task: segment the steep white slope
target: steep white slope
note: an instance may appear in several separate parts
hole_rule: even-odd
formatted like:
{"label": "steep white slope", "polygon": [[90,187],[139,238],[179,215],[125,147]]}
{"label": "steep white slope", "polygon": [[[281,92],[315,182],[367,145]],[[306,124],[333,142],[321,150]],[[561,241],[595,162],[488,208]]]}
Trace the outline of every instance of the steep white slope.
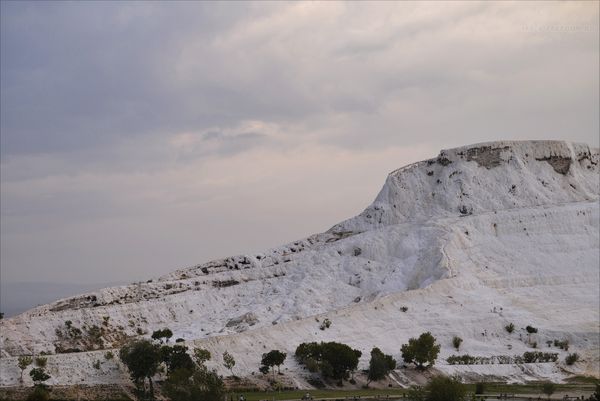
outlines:
{"label": "steep white slope", "polygon": [[[498,142],[442,151],[438,158],[417,163],[391,173],[375,202],[360,215],[337,225],[327,232],[257,255],[240,256],[180,270],[152,282],[108,289],[46,305],[0,323],[0,342],[3,357],[0,363],[0,385],[14,384],[18,374],[14,354],[90,347],[86,339],[66,340],[56,336],[68,319],[77,327],[99,325],[106,346],[118,345],[126,336],[169,326],[178,338],[202,341],[219,355],[226,348],[236,356],[240,374],[255,371],[264,347],[278,347],[292,352],[298,343],[316,339],[344,341],[360,348],[365,354],[375,345],[397,356],[401,343],[427,329],[443,340],[442,357],[453,352],[448,343],[455,333],[465,339],[464,351],[481,356],[519,354],[528,347],[516,334],[508,335],[502,327],[512,320],[518,328],[531,324],[540,327],[539,343],[556,338],[568,338],[585,360],[576,366],[576,371],[598,375],[598,320],[599,248],[598,199],[599,187],[598,150],[582,145],[551,141],[529,142]],[[54,381],[71,384],[84,374],[94,383],[122,380],[122,371],[98,372],[91,369],[94,353],[78,353],[51,357]],[[526,373],[517,367],[491,365],[480,372],[515,378]],[[558,367],[532,366],[530,375],[544,377],[559,375]],[[333,322],[332,328],[320,331],[313,315],[327,315]],[[449,371],[478,369],[440,364],[441,368]],[[403,304],[409,308],[406,314],[399,309]],[[62,363],[63,357],[76,362]],[[292,361],[288,368],[297,369]]]}

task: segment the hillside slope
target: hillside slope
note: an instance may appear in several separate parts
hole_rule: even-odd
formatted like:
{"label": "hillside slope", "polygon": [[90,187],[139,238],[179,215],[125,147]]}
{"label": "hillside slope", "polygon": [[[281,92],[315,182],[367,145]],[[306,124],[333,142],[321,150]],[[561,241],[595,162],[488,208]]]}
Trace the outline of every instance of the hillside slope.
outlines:
{"label": "hillside slope", "polygon": [[[16,385],[19,375],[15,356],[25,353],[87,351],[102,347],[117,347],[129,337],[146,336],[157,328],[171,327],[175,337],[202,344],[219,356],[226,349],[237,357],[237,374],[256,373],[262,352],[276,347],[291,353],[302,341],[331,340],[347,342],[364,351],[363,364],[371,347],[377,346],[399,358],[399,346],[409,338],[429,329],[442,343],[441,360],[454,353],[450,343],[453,334],[464,338],[461,352],[479,356],[517,355],[531,349],[532,340],[541,345],[556,339],[567,339],[584,358],[572,368],[559,364],[450,366],[439,360],[439,370],[466,375],[489,375],[512,379],[550,377],[559,379],[571,373],[599,375],[598,358],[599,306],[599,151],[586,145],[555,141],[531,141],[523,142],[495,142],[442,151],[438,157],[392,171],[375,201],[362,214],[333,226],[329,231],[259,254],[237,256],[183,269],[145,283],[106,289],[49,304],[0,322],[0,385]],[[95,370],[91,364],[103,354],[97,351],[53,355],[48,360],[54,383],[77,383],[83,378],[90,383],[118,382],[127,378],[114,362]],[[301,369],[290,359],[285,365],[300,386],[306,385]],[[527,338],[522,328],[530,324],[541,329],[534,339]],[[326,317],[333,322],[329,329],[319,330],[320,321]],[[513,321],[517,331],[509,335],[502,327]],[[65,322],[82,331],[81,335],[71,335]],[[564,359],[565,352],[549,346],[541,351],[559,352]]]}

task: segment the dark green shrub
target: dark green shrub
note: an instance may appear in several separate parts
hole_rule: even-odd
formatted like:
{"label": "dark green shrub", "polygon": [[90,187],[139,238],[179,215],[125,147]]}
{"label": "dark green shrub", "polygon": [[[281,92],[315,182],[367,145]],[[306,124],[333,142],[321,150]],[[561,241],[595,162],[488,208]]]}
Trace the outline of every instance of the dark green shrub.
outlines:
{"label": "dark green shrub", "polygon": [[391,355],[387,355],[382,352],[379,348],[376,347],[371,350],[371,358],[369,363],[367,387],[371,381],[378,381],[386,377],[388,373],[392,370],[396,368],[396,362]]}
{"label": "dark green shrub", "polygon": [[350,373],[356,369],[361,352],[350,347],[348,345],[334,342],[320,343],[313,342],[311,343],[302,343],[296,348],[295,356],[297,360],[311,371],[320,371],[323,377],[328,377],[340,380],[347,379]]}
{"label": "dark green shrub", "polygon": [[570,366],[577,362],[579,359],[579,355],[576,353],[571,353],[573,354],[568,354],[566,358],[565,359],[565,363]]}
{"label": "dark green shrub", "polygon": [[463,342],[462,338],[458,337],[459,336],[454,336],[452,340],[452,343],[455,349],[458,351],[462,342]]}

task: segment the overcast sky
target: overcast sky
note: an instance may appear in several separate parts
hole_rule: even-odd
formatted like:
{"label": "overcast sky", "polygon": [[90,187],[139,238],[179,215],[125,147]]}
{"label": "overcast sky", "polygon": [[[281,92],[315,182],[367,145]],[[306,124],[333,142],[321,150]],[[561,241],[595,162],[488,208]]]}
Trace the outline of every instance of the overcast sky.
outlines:
{"label": "overcast sky", "polygon": [[440,149],[496,139],[564,139],[598,145],[599,119],[599,2],[494,2],[369,3],[49,2],[1,2],[1,281],[60,281],[80,283],[141,280],[214,258],[263,250],[325,229],[359,212],[373,200],[390,170],[437,154]]}

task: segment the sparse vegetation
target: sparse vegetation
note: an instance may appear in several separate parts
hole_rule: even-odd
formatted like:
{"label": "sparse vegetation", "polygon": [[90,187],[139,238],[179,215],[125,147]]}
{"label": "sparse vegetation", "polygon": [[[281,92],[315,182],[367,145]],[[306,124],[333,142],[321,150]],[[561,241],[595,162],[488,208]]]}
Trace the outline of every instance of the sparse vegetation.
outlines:
{"label": "sparse vegetation", "polygon": [[325,318],[321,324],[319,328],[322,330],[328,329],[331,325],[331,320],[327,318]]}
{"label": "sparse vegetation", "polygon": [[234,377],[233,368],[235,366],[236,362],[233,356],[226,351],[225,351],[223,355],[223,364],[231,373]]}
{"label": "sparse vegetation", "polygon": [[110,360],[114,358],[114,354],[110,351],[107,351],[104,355],[104,357],[106,360]]}
{"label": "sparse vegetation", "polygon": [[93,364],[93,367],[98,370],[101,368],[101,364],[100,360],[96,360]]}
{"label": "sparse vegetation", "polygon": [[457,336],[454,336],[452,340],[453,347],[454,347],[458,352],[461,344],[462,344],[463,340],[463,339]]}
{"label": "sparse vegetation", "polygon": [[402,356],[405,362],[410,363],[414,363],[418,369],[425,369],[434,365],[440,350],[440,345],[436,344],[436,338],[429,332],[420,334],[419,338],[410,338],[408,344],[402,345],[401,350]]}
{"label": "sparse vegetation", "polygon": [[526,352],[522,355],[513,356],[499,355],[489,357],[473,356],[467,354],[463,355],[452,355],[446,359],[447,363],[451,365],[460,365],[509,364],[533,363],[540,362],[538,363],[556,362],[558,359],[558,353],[547,353],[536,351],[532,352]]}
{"label": "sparse vegetation", "polygon": [[526,325],[526,330],[528,334],[533,334],[538,333],[538,329],[532,326],[528,325],[527,327]]}
{"label": "sparse vegetation", "polygon": [[546,353],[538,351],[533,352],[525,352],[523,355],[523,362],[528,363],[534,363],[538,362],[542,363],[549,362],[556,362],[558,359],[558,353]]}
{"label": "sparse vegetation", "polygon": [[576,353],[571,353],[570,355],[569,353],[565,359],[565,363],[570,366],[579,361],[579,355]]}
{"label": "sparse vegetation", "polygon": [[201,348],[195,348],[194,351],[194,358],[197,365],[201,367],[204,367],[206,362],[211,359],[211,354],[208,350]]}
{"label": "sparse vegetation", "polygon": [[164,328],[164,329],[154,331],[150,337],[154,340],[158,340],[162,345],[164,339],[165,342],[168,342],[169,340],[173,335],[172,331],[168,328]]}
{"label": "sparse vegetation", "polygon": [[569,349],[569,341],[565,339],[565,340],[560,341],[556,339],[554,341],[554,346],[555,346],[566,351],[570,350]]}
{"label": "sparse vegetation", "polygon": [[36,357],[34,362],[36,366],[41,368],[45,368],[47,364],[47,358],[45,357]]}
{"label": "sparse vegetation", "polygon": [[20,374],[20,383],[23,383],[23,375],[24,371],[28,366],[32,364],[33,360],[31,356],[20,356],[18,359],[18,366],[21,371]]}

